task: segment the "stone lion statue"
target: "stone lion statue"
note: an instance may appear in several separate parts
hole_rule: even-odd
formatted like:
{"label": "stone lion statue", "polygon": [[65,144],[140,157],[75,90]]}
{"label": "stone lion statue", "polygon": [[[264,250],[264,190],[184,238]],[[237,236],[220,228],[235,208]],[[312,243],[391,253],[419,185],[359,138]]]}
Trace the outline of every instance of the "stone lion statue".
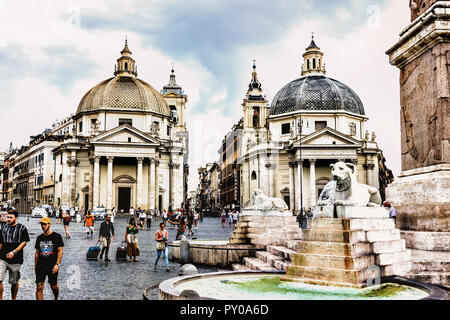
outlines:
{"label": "stone lion statue", "polygon": [[288,210],[288,207],[284,200],[277,198],[271,198],[266,196],[261,190],[257,189],[258,190],[254,190],[253,195],[252,193],[253,206],[244,208],[246,209],[259,210],[268,210],[284,212],[284,211]]}
{"label": "stone lion statue", "polygon": [[336,163],[331,165],[330,164],[332,180],[336,182],[335,196],[335,200],[334,204],[350,206],[377,207],[381,205],[381,197],[378,189],[374,187],[357,182],[356,171],[356,167],[354,164],[341,162]]}

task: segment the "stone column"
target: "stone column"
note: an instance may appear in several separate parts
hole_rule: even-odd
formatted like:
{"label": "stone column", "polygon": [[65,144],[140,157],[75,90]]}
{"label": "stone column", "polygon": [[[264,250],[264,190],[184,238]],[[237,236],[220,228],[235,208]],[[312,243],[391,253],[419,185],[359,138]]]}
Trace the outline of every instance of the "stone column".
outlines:
{"label": "stone column", "polygon": [[94,159],[92,158],[89,159],[90,163],[90,169],[89,188],[89,196],[88,194],[89,200],[89,206],[85,208],[85,212],[87,213],[87,209],[88,210],[93,208],[93,198],[94,180]]}
{"label": "stone column", "polygon": [[141,207],[142,209],[143,191],[143,162],[144,158],[142,157],[138,157],[137,160],[137,202],[136,206],[137,208]]}
{"label": "stone column", "polygon": [[297,177],[296,186],[298,186],[297,190],[296,191],[297,199],[296,204],[296,208],[297,210],[301,210],[302,208],[302,200],[301,202],[303,190],[302,185],[302,170],[303,168],[302,161],[298,161],[297,164]]}
{"label": "stone column", "polygon": [[76,158],[76,152],[72,152],[70,159],[67,163],[70,167],[70,188],[69,192],[70,198],[69,204],[70,208],[75,206],[76,192],[76,167],[78,164],[78,162]]}
{"label": "stone column", "polygon": [[[169,204],[167,205],[172,206],[173,206],[173,186],[174,174],[173,172],[174,168],[174,164],[175,163],[171,162],[169,164]],[[176,208],[172,208],[172,210],[174,209]]]}
{"label": "stone column", "polygon": [[310,207],[313,208],[316,204],[316,198],[317,200],[316,193],[316,179],[315,164],[316,160],[315,159],[311,159],[309,160],[310,162]]}
{"label": "stone column", "polygon": [[294,166],[295,164],[290,162],[289,165],[289,187],[290,205],[290,209],[291,211],[295,210],[295,179]]}
{"label": "stone column", "polygon": [[107,159],[108,163],[107,172],[107,205],[106,205],[108,210],[111,210],[113,205],[112,206],[113,190],[113,164],[114,156],[108,156]]}
{"label": "stone column", "polygon": [[93,198],[93,202],[92,207],[99,206],[99,197],[100,189],[99,191],[100,185],[100,156],[95,156],[94,159],[94,175]]}
{"label": "stone column", "polygon": [[155,196],[155,208],[159,210],[159,160],[156,159],[155,162],[155,180],[154,178],[155,184],[154,192]]}
{"label": "stone column", "polygon": [[148,208],[152,210],[156,209],[155,208],[155,163],[156,159],[151,157],[150,161],[149,172],[149,185],[148,183],[149,189],[148,188],[149,192],[148,191],[149,197],[149,204]]}

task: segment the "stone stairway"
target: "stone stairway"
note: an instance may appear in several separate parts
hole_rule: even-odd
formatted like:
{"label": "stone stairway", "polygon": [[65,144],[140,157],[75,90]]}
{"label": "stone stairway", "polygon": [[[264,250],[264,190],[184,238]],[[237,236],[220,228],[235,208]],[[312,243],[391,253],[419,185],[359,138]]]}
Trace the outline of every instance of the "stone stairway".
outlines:
{"label": "stone stairway", "polygon": [[412,267],[408,277],[415,280],[441,286],[450,290],[450,252],[442,252],[418,250],[411,250],[412,262]]}
{"label": "stone stairway", "polygon": [[256,251],[256,257],[247,257],[243,258],[242,264],[236,263],[231,266],[234,271],[261,270],[259,271],[285,271],[287,266],[291,265],[291,256],[297,252],[297,240],[286,240],[273,244],[275,245],[267,245],[265,251]]}

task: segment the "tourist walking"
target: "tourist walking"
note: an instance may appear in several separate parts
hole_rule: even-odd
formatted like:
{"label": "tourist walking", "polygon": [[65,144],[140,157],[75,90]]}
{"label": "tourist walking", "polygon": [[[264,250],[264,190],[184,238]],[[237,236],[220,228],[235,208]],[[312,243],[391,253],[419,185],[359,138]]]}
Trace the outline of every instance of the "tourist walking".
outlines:
{"label": "tourist walking", "polygon": [[111,236],[115,241],[114,225],[112,221],[111,220],[111,214],[108,214],[105,219],[105,221],[101,223],[99,233],[98,241],[103,241],[103,246],[100,255],[100,260],[102,260],[103,256],[104,253],[105,255],[105,262],[109,262],[110,261],[108,257],[109,250],[111,242]]}
{"label": "tourist walking", "polygon": [[66,238],[70,238],[69,227],[70,222],[72,218],[71,218],[69,209],[68,211],[67,209],[65,213],[63,216],[63,223],[65,231],[65,234]]}
{"label": "tourist walking", "polygon": [[147,214],[146,225],[147,225],[147,229],[150,229],[151,227],[152,219],[153,219],[150,209]]}
{"label": "tourist walking", "polygon": [[139,225],[141,228],[141,230],[144,229],[146,218],[147,220],[147,215],[145,211],[144,210],[140,210],[139,215]]}
{"label": "tourist walking", "polygon": [[94,217],[91,212],[91,210],[88,210],[87,214],[84,218],[84,223],[86,235],[86,237],[89,237],[89,234],[91,238],[93,237],[94,229]]}
{"label": "tourist walking", "polygon": [[235,210],[233,210],[232,215],[231,215],[233,223],[232,222],[233,226],[233,230],[234,230],[237,224],[239,215],[237,211]]}
{"label": "tourist walking", "polygon": [[193,230],[192,229],[194,222],[194,217],[192,213],[193,212],[189,212],[187,216],[188,235],[189,236],[193,236],[194,234]]}
{"label": "tourist walking", "polygon": [[225,227],[226,220],[227,214],[225,210],[223,210],[221,214],[221,218],[222,228]]}
{"label": "tourist walking", "polygon": [[0,233],[0,300],[3,300],[3,282],[6,276],[7,270],[9,274],[9,282],[11,285],[11,294],[12,300],[16,300],[19,287],[20,271],[21,266],[23,263],[23,249],[30,240],[28,232],[26,227],[18,222],[18,213],[14,210],[9,210],[7,217],[7,224],[2,229]]}
{"label": "tourist walking", "polygon": [[388,208],[389,210],[389,218],[393,219],[394,221],[395,226],[396,224],[397,212],[395,208],[389,203],[391,202],[385,201],[383,204],[383,206]]}
{"label": "tourist walking", "polygon": [[198,227],[199,215],[197,211],[194,211],[194,219],[195,231],[198,232]]}
{"label": "tourist walking", "polygon": [[129,210],[129,214],[132,216],[134,216],[135,212],[135,210],[132,206]]}
{"label": "tourist walking", "polygon": [[57,221],[58,223],[62,223],[63,217],[63,211],[61,207],[59,207],[59,209],[57,211]]}
{"label": "tourist walking", "polygon": [[39,221],[43,233],[37,237],[35,245],[35,255],[34,264],[36,279],[36,300],[44,300],[44,295],[43,295],[45,280],[47,278],[54,296],[54,300],[58,300],[60,290],[57,284],[58,275],[63,254],[63,249],[64,243],[61,235],[51,230],[51,220],[48,218],[43,218]]}
{"label": "tourist walking", "polygon": [[131,261],[139,262],[138,261],[136,257],[140,255],[138,245],[137,232],[138,234],[138,228],[136,224],[135,218],[130,218],[129,223],[126,227],[125,238],[126,243],[127,241],[127,252],[131,263]]}
{"label": "tourist walking", "polygon": [[116,210],[114,206],[111,210],[111,221],[113,224],[116,216]]}
{"label": "tourist walking", "polygon": [[164,209],[162,214],[163,222],[166,223],[167,223],[168,219],[168,215],[166,210]]}
{"label": "tourist walking", "polygon": [[156,270],[157,266],[157,264],[161,256],[162,255],[163,255],[164,261],[166,267],[166,271],[169,272],[170,270],[168,262],[167,246],[168,242],[168,233],[166,229],[165,231],[165,225],[162,221],[159,226],[160,226],[160,231],[159,229],[156,233],[155,238],[157,242],[157,255],[154,266],[154,270]]}

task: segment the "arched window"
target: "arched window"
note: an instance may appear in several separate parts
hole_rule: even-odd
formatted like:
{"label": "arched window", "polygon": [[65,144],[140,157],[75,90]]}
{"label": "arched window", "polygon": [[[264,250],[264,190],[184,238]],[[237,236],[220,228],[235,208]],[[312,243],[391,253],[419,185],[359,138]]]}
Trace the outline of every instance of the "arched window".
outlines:
{"label": "arched window", "polygon": [[256,172],[254,170],[251,175],[251,179],[254,180],[258,179],[257,178]]}
{"label": "arched window", "polygon": [[313,62],[313,69],[316,69],[316,60],[314,57]]}
{"label": "arched window", "polygon": [[308,58],[307,63],[307,68],[309,71],[310,67],[310,61]]}
{"label": "arched window", "polygon": [[128,64],[129,63],[125,62],[125,71],[128,71]]}

